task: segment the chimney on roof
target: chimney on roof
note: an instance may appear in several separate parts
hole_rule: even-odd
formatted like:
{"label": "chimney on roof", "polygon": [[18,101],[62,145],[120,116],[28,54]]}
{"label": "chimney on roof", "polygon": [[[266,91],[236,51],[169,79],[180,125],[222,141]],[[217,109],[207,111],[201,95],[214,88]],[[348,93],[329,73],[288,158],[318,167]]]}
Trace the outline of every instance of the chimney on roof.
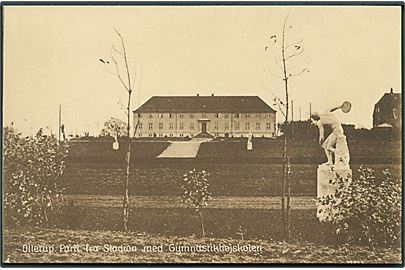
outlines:
{"label": "chimney on roof", "polygon": [[212,93],[211,96],[214,96],[214,93]]}
{"label": "chimney on roof", "polygon": [[199,93],[197,93],[196,96],[199,96]]}
{"label": "chimney on roof", "polygon": [[391,88],[390,93],[393,94],[393,88]]}

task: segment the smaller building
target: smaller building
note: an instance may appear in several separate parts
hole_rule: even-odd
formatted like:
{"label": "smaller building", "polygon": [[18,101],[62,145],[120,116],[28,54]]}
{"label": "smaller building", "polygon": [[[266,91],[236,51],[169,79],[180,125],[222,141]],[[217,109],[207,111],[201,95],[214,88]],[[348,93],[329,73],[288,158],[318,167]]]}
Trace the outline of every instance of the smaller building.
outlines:
{"label": "smaller building", "polygon": [[392,87],[390,92],[384,94],[380,100],[376,103],[374,107],[373,118],[373,127],[385,127],[389,126],[397,128],[401,128],[401,93],[394,93]]}

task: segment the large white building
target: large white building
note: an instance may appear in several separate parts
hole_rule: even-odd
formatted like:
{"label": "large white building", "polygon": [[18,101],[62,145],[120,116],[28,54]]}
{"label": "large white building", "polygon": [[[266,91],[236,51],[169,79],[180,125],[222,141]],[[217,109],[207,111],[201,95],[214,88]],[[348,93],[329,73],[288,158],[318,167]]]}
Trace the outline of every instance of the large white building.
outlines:
{"label": "large white building", "polygon": [[156,96],[152,97],[140,107],[134,111],[134,126],[139,125],[134,137],[192,137],[197,136],[232,137],[247,137],[251,135],[255,137],[276,137],[276,112],[258,96],[198,96]]}

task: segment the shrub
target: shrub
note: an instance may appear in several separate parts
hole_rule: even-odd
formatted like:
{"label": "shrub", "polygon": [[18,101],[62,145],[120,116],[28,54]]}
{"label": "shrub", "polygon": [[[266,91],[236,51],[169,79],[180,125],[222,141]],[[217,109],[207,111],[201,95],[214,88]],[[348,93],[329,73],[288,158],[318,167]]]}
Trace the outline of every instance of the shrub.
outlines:
{"label": "shrub", "polygon": [[203,214],[204,206],[205,208],[208,204],[209,199],[211,199],[211,194],[208,190],[209,186],[208,178],[209,174],[205,170],[197,171],[194,169],[184,174],[182,183],[181,188],[183,192],[182,195],[183,202],[192,204],[194,207],[196,212],[199,214],[201,222],[202,236],[205,237],[204,221]]}
{"label": "shrub", "polygon": [[126,135],[127,131],[127,126],[125,122],[120,119],[114,118],[112,117],[104,123],[104,127],[101,131],[101,136],[106,136],[108,135],[118,139],[120,137]]}
{"label": "shrub", "polygon": [[352,183],[348,185],[348,179],[344,177],[336,176],[335,182],[337,188],[334,194],[318,199],[322,205],[327,206],[324,211],[327,215],[327,220],[333,233],[337,235],[344,241],[349,243],[370,244],[379,244],[390,245],[398,242],[400,238],[401,210],[401,187],[399,179],[393,179],[388,169],[383,171],[384,176],[380,179],[376,178],[372,169],[361,166],[359,170],[360,174],[359,180],[354,178]]}
{"label": "shrub", "polygon": [[55,137],[44,136],[39,132],[35,137],[23,137],[11,128],[5,127],[3,130],[3,164],[4,208],[6,216],[15,224],[28,225],[47,225],[53,216],[57,214],[63,201],[62,191],[63,191],[59,182],[65,166],[64,161],[67,155],[67,145],[64,143],[59,144]]}

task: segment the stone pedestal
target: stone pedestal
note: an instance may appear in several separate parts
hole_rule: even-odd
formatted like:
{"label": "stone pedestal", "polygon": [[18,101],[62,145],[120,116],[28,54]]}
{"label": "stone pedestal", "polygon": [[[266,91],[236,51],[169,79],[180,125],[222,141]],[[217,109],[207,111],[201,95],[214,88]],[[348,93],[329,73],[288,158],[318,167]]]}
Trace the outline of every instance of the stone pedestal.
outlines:
{"label": "stone pedestal", "polygon": [[[343,165],[339,166],[335,165],[319,165],[317,172],[317,199],[321,198],[321,197],[334,194],[337,187],[335,183],[337,175],[343,177],[349,177],[348,183],[351,183],[352,171],[348,165]],[[323,213],[319,213],[320,209],[325,209],[325,206],[320,205],[317,201],[317,216],[320,221],[324,221],[326,219],[326,215]]]}

